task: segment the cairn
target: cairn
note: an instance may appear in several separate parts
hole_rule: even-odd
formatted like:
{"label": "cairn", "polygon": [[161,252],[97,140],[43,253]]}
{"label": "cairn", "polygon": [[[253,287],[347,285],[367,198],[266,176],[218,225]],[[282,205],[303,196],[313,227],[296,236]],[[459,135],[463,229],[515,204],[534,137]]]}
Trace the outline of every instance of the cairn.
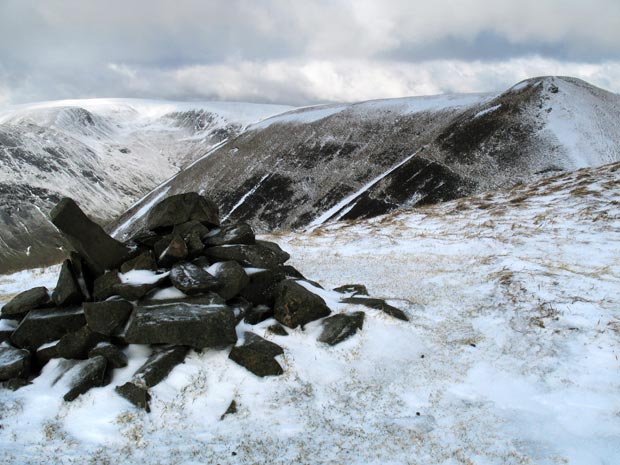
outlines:
{"label": "cairn", "polygon": [[[153,353],[127,383],[115,388],[118,393],[136,406],[149,411],[150,389],[162,381],[190,350],[228,350],[230,359],[258,376],[276,376],[284,372],[276,357],[285,352],[280,346],[248,330],[238,342],[238,324],[254,325],[271,318],[276,320],[268,329],[274,336],[288,336],[287,328],[297,328],[322,318],[323,330],[318,340],[332,346],[362,330],[365,312],[341,313],[333,315],[323,299],[310,290],[318,284],[308,280],[293,267],[285,264],[290,256],[275,243],[258,240],[248,224],[220,224],[218,208],[211,200],[196,193],[185,193],[166,198],[149,210],[145,229],[124,243],[117,241],[84,214],[73,200],[65,198],[50,212],[51,220],[75,250],[62,264],[56,287],[51,294],[44,286],[21,292],[2,308],[0,318],[14,321],[15,327],[0,331],[0,381],[8,388],[16,389],[29,383],[51,359],[64,359],[71,386],[63,399],[70,401],[92,388],[109,384],[112,370],[128,366],[126,347],[131,344],[148,344]],[[340,301],[381,310],[394,317],[406,320],[405,314],[381,300],[368,298],[364,285],[348,285],[334,290],[345,294]]]}

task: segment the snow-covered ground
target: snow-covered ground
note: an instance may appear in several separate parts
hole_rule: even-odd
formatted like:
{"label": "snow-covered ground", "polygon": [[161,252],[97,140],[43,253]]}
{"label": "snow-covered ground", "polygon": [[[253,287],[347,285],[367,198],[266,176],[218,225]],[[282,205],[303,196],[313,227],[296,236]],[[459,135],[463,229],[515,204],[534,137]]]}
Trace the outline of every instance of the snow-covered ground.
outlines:
{"label": "snow-covered ground", "polygon": [[[155,389],[151,414],[136,410],[114,393],[113,387],[124,382],[149,354],[143,347],[131,346],[130,367],[115,372],[111,386],[92,390],[71,403],[62,403],[63,383],[52,385],[60,364],[53,360],[33,384],[16,392],[0,391],[0,460],[4,463],[125,463],[156,464],[250,463],[457,464],[617,464],[620,454],[620,164],[576,172],[499,194],[490,194],[359,222],[327,225],[305,233],[283,233],[271,237],[292,254],[291,264],[328,288],[348,283],[365,283],[373,296],[385,298],[408,313],[411,321],[402,323],[370,309],[361,333],[333,348],[317,342],[320,322],[284,337],[265,333],[270,320],[252,329],[281,345],[286,352],[280,359],[285,375],[261,380],[229,360],[225,351],[194,353]],[[363,309],[336,303],[334,292],[321,292],[334,311]],[[219,420],[233,398],[237,403],[239,412]],[[15,286],[0,280],[0,293]]]}

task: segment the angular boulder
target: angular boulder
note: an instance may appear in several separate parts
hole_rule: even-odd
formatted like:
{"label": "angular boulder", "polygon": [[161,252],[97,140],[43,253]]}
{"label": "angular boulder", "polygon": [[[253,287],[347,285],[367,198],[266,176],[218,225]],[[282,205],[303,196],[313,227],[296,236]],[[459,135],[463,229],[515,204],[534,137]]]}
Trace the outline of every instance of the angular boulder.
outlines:
{"label": "angular boulder", "polygon": [[290,255],[280,247],[277,243],[269,241],[261,240],[256,240],[255,243],[256,245],[267,248],[271,250],[279,256],[281,257],[283,263],[290,259]]}
{"label": "angular boulder", "polygon": [[168,244],[161,254],[159,254],[157,260],[159,265],[165,268],[170,268],[174,264],[188,257],[189,253],[186,243],[180,236],[173,236]]}
{"label": "angular boulder", "polygon": [[409,321],[409,319],[403,311],[386,303],[383,299],[372,298],[358,297],[351,297],[347,298],[340,299],[340,302],[345,303],[361,305],[374,309],[379,310],[395,318],[405,321]]}
{"label": "angular boulder", "polygon": [[114,344],[107,342],[100,342],[88,352],[88,358],[93,358],[97,356],[101,356],[105,358],[109,367],[116,368],[122,368],[128,365],[128,359],[124,352]]}
{"label": "angular boulder", "polygon": [[95,280],[95,286],[94,295],[96,301],[101,301],[113,296],[119,296],[124,299],[131,301],[139,299],[145,295],[150,291],[165,284],[168,280],[168,273],[162,273],[158,274],[149,270],[131,270],[121,275],[114,270],[107,272],[103,275]]}
{"label": "angular boulder", "polygon": [[111,300],[102,302],[88,302],[84,304],[84,312],[87,325],[91,330],[104,335],[112,335],[115,331],[123,326],[127,321],[133,309],[133,305],[127,301],[119,300]]}
{"label": "angular boulder", "polygon": [[152,250],[147,250],[138,255],[122,264],[120,268],[121,273],[126,273],[133,270],[146,270],[157,271],[157,264],[155,256]]}
{"label": "angular boulder", "polygon": [[182,262],[172,266],[170,274],[170,280],[175,287],[188,295],[194,295],[218,289],[220,286],[219,280],[202,268],[190,262]]}
{"label": "angular boulder", "polygon": [[284,263],[290,257],[288,253],[260,245],[256,244],[254,245],[238,245],[216,246],[205,249],[204,255],[215,261],[226,261],[233,260],[244,266],[260,268],[274,268]]}
{"label": "angular boulder", "polygon": [[356,334],[357,330],[362,330],[365,315],[364,312],[355,312],[348,314],[337,314],[327,318],[323,322],[323,329],[321,334],[318,339],[319,341],[333,346]]}
{"label": "angular boulder", "polygon": [[94,287],[93,296],[95,301],[102,301],[114,295],[115,295],[115,286],[121,284],[121,280],[119,274],[117,270],[112,270],[107,272],[95,279],[94,283]]}
{"label": "angular boulder", "polygon": [[171,196],[161,201],[151,209],[147,217],[147,229],[153,230],[182,224],[194,220],[210,226],[219,226],[219,210],[216,204],[209,199],[194,192],[190,192]]}
{"label": "angular boulder", "polygon": [[202,240],[202,237],[209,233],[209,229],[201,223],[197,221],[190,221],[174,227],[172,234],[181,237],[184,241],[188,250],[188,256],[194,257],[198,255],[203,251],[205,246]]}
{"label": "angular boulder", "polygon": [[91,331],[86,324],[85,326],[76,331],[68,333],[61,337],[55,348],[59,357],[67,359],[86,359],[91,349],[95,347],[99,343],[105,340],[107,336]]}
{"label": "angular boulder", "polygon": [[232,308],[222,305],[201,304],[197,301],[186,300],[179,302],[157,303],[136,306],[127,325],[124,338],[127,343],[146,344],[161,344],[184,345],[198,349],[207,348],[221,348],[235,343],[237,339],[235,328],[236,322]]}
{"label": "angular boulder", "polygon": [[255,325],[261,322],[273,317],[274,313],[273,309],[267,306],[263,305],[259,305],[253,307],[246,312],[244,316],[244,322],[248,324]]}
{"label": "angular boulder", "polygon": [[202,239],[207,246],[214,246],[238,244],[242,244],[251,245],[255,243],[255,236],[251,227],[245,223],[240,223],[223,226],[210,232]]}
{"label": "angular boulder", "polygon": [[60,357],[56,348],[60,340],[47,343],[39,347],[36,351],[34,357],[38,366],[42,367],[50,361],[51,359]]}
{"label": "angular boulder", "polygon": [[273,306],[275,301],[276,293],[276,289],[279,283],[283,281],[286,277],[285,273],[278,269],[255,272],[249,275],[249,283],[240,291],[240,296],[256,305],[262,305]]}
{"label": "angular boulder", "polygon": [[91,301],[93,297],[93,289],[94,275],[83,258],[76,252],[70,252],[70,258],[73,274],[79,288],[83,296],[86,301]]}
{"label": "angular boulder", "polygon": [[130,257],[130,249],[118,241],[109,236],[101,227],[89,219],[72,199],[64,198],[52,209],[50,215],[52,223],[61,231],[69,242],[86,261],[92,271],[98,275],[103,274],[105,270],[116,268]]}
{"label": "angular boulder", "polygon": [[53,292],[52,298],[55,304],[62,307],[66,306],[77,305],[83,302],[84,298],[73,272],[73,268],[70,260],[66,259],[63,263],[59,276],[56,287]]}
{"label": "angular boulder", "polygon": [[289,335],[285,328],[281,325],[279,323],[275,323],[275,324],[269,326],[267,329],[269,332],[275,335],[282,336],[287,336]]}
{"label": "angular boulder", "polygon": [[236,296],[248,285],[251,280],[241,265],[234,261],[227,261],[225,262],[219,262],[213,265],[210,270],[218,281],[219,285],[216,292],[223,297],[226,301]]}
{"label": "angular boulder", "polygon": [[3,307],[1,311],[2,318],[9,319],[21,319],[31,310],[49,304],[51,300],[50,298],[49,291],[44,287],[36,287],[18,294],[5,305]]}
{"label": "angular boulder", "polygon": [[277,321],[291,328],[295,328],[329,315],[331,311],[322,298],[308,290],[296,281],[290,280],[284,280],[279,283],[276,289],[276,297],[274,307],[274,315]]}
{"label": "angular boulder", "polygon": [[151,398],[147,388],[153,387],[167,377],[174,367],[183,362],[188,351],[188,347],[176,346],[158,347],[149,358],[136,372],[130,381],[121,386],[117,386],[115,389],[117,393],[139,408],[143,408],[148,412],[150,411],[149,402]]}
{"label": "angular boulder", "polygon": [[28,350],[20,349],[11,346],[3,342],[0,346],[0,381],[7,381],[14,378],[24,378],[28,376],[30,369],[31,354]]}
{"label": "angular boulder", "polygon": [[83,308],[78,307],[72,308],[60,308],[38,309],[31,310],[21,322],[11,336],[11,342],[20,348],[24,348],[34,351],[43,344],[58,340],[67,333],[76,331],[86,324]]}
{"label": "angular boulder", "polygon": [[245,332],[243,345],[235,346],[229,354],[229,358],[258,376],[262,377],[269,376],[275,376],[283,374],[283,370],[279,363],[273,358],[284,353],[282,348],[276,344],[265,339],[253,333]]}
{"label": "angular boulder", "polygon": [[66,401],[72,401],[80,395],[85,393],[93,387],[99,387],[104,385],[106,381],[106,374],[107,362],[105,358],[101,356],[97,356],[77,363],[63,377],[69,377],[69,391],[62,397]]}

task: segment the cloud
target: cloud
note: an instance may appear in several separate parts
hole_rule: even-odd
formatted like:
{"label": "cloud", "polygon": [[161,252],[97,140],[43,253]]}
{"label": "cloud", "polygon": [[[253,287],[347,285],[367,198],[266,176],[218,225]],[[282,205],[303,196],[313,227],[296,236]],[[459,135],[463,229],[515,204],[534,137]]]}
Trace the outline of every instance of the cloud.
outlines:
{"label": "cloud", "polygon": [[616,0],[461,0],[457,2],[449,0],[318,0],[298,2],[283,0],[175,0],[94,0],[86,2],[74,0],[3,0],[0,4],[0,94],[5,101],[20,102],[45,99],[108,96],[128,96],[190,99],[207,98],[278,102],[299,104],[445,92],[499,90],[523,78],[543,74],[567,74],[585,78],[617,92],[620,55],[620,3]]}

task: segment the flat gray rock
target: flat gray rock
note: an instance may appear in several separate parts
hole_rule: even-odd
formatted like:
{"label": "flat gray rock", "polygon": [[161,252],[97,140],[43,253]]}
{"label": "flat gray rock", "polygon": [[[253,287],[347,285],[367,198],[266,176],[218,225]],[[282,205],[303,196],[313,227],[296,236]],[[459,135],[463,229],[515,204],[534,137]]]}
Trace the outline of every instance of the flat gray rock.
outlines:
{"label": "flat gray rock", "polygon": [[235,343],[237,339],[235,328],[236,322],[233,311],[230,307],[222,305],[210,305],[183,301],[171,303],[157,303],[136,306],[127,325],[124,338],[127,343],[146,344],[161,344],[184,345],[198,349],[207,348],[221,348]]}
{"label": "flat gray rock", "polygon": [[286,262],[290,257],[288,253],[258,244],[252,245],[227,245],[210,247],[204,250],[204,255],[215,261],[224,261],[233,260],[244,266],[260,268],[274,268]]}
{"label": "flat gray rock", "polygon": [[279,283],[276,289],[276,297],[274,307],[274,315],[277,321],[286,326],[293,328],[304,325],[312,321],[328,316],[332,312],[322,298],[308,290],[296,281],[290,280],[284,280]]}
{"label": "flat gray rock", "polygon": [[131,314],[133,307],[131,303],[121,300],[112,300],[101,302],[88,302],[84,304],[84,312],[87,325],[91,330],[108,336],[113,334],[116,330],[124,325]]}
{"label": "flat gray rock", "polygon": [[20,323],[12,335],[11,338],[12,343],[21,348],[25,348],[34,351],[43,344],[58,340],[67,333],[76,331],[86,324],[84,313],[82,307],[76,307],[72,308],[60,308],[38,309],[31,310]]}
{"label": "flat gray rock", "polygon": [[31,355],[29,351],[22,349],[15,348],[3,342],[0,346],[0,381],[7,381],[14,378],[23,378],[27,377],[30,371],[30,367]]}
{"label": "flat gray rock", "polygon": [[5,305],[3,307],[1,313],[2,318],[11,319],[21,319],[31,310],[41,306],[49,304],[50,298],[47,288],[43,287],[36,287],[18,294]]}
{"label": "flat gray rock", "polygon": [[354,335],[357,331],[362,329],[365,315],[364,312],[356,312],[348,314],[337,314],[323,320],[323,330],[318,340],[333,346],[341,342]]}
{"label": "flat gray rock", "polygon": [[219,280],[202,268],[190,262],[183,262],[173,265],[170,274],[170,280],[175,287],[188,295],[193,295],[215,290],[220,287]]}
{"label": "flat gray rock", "polygon": [[265,339],[253,333],[245,332],[243,345],[235,346],[229,354],[229,358],[258,376],[262,377],[267,376],[275,376],[283,374],[283,370],[279,363],[273,358],[284,353],[282,348],[276,344]]}
{"label": "flat gray rock", "polygon": [[72,367],[63,377],[69,377],[68,383],[69,385],[69,391],[62,397],[66,401],[71,401],[94,387],[104,386],[106,379],[106,374],[107,362],[105,358],[101,356],[95,357],[79,362]]}

